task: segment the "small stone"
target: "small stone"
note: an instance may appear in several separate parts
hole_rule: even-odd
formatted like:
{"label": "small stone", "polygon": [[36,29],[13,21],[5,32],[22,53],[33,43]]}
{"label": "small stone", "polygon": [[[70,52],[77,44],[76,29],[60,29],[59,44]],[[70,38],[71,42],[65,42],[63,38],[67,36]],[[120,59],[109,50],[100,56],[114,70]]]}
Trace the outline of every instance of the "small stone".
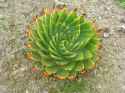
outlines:
{"label": "small stone", "polygon": [[65,3],[58,0],[55,0],[55,6],[57,7],[61,7],[65,5]]}
{"label": "small stone", "polygon": [[100,85],[101,84],[97,85],[97,88],[101,89],[103,87]]}
{"label": "small stone", "polygon": [[12,75],[16,75],[17,73],[21,73],[25,71],[27,69],[23,67],[23,68],[18,69],[13,71],[12,74]]}
{"label": "small stone", "polygon": [[102,17],[100,16],[98,16],[98,20],[102,20]]}
{"label": "small stone", "polygon": [[28,89],[27,91],[26,89],[26,93],[29,93]]}
{"label": "small stone", "polygon": [[48,93],[48,91],[44,90],[43,93]]}
{"label": "small stone", "polygon": [[104,32],[103,36],[104,38],[108,38],[110,34],[108,32]]}
{"label": "small stone", "polygon": [[122,89],[125,90],[125,86],[122,86]]}
{"label": "small stone", "polygon": [[125,34],[125,25],[122,25],[118,27],[118,31],[120,32],[124,32]]}

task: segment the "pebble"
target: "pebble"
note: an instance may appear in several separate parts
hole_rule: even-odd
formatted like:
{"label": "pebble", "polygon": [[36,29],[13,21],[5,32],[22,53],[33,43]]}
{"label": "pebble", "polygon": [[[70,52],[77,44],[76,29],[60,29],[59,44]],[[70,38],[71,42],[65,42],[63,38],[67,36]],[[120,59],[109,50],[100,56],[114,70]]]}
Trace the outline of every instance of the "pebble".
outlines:
{"label": "pebble", "polygon": [[43,93],[48,93],[48,91],[44,90]]}
{"label": "pebble", "polygon": [[97,85],[97,88],[101,89],[103,87],[100,85],[101,84]]}
{"label": "pebble", "polygon": [[29,93],[28,89],[27,91],[26,89],[26,93]]}
{"label": "pebble", "polygon": [[125,90],[125,86],[122,86],[122,89]]}
{"label": "pebble", "polygon": [[125,34],[125,25],[122,25],[118,27],[118,31],[120,32],[124,32]]}
{"label": "pebble", "polygon": [[24,72],[26,69],[27,68],[22,68],[18,69],[12,72],[12,75],[17,75],[17,72],[19,74]]}
{"label": "pebble", "polygon": [[58,7],[65,5],[65,3],[58,0],[55,0],[55,6]]}
{"label": "pebble", "polygon": [[98,28],[98,30],[103,32],[103,36],[104,38],[108,38],[110,35],[110,31],[108,27],[104,27],[102,28]]}
{"label": "pebble", "polygon": [[102,20],[102,16],[98,16],[97,20]]}
{"label": "pebble", "polygon": [[[75,8],[76,5],[78,8],[79,4],[77,6],[77,3],[73,4],[73,1],[70,1],[66,0],[68,1],[63,1],[55,0],[55,6],[60,7],[66,5],[70,11],[71,10]],[[76,1],[79,3],[81,1]]]}
{"label": "pebble", "polygon": [[103,37],[105,38],[107,38],[111,35],[107,32],[104,32]]}

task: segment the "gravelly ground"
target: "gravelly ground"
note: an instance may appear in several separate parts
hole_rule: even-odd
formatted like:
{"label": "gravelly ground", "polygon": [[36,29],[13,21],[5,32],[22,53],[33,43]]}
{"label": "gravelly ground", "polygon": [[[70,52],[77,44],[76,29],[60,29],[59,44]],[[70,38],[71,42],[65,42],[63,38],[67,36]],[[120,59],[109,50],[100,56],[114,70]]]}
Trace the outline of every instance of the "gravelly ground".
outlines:
{"label": "gravelly ground", "polygon": [[[42,8],[45,7],[53,7],[54,4],[54,0],[0,0],[0,93],[63,93],[63,90],[64,84],[67,84],[67,81],[63,82],[59,81],[53,81],[45,79],[32,80],[32,79],[36,74],[31,73],[30,68],[31,70],[31,65],[28,61],[23,58],[22,51],[23,47],[23,43],[25,39],[23,36],[23,33],[29,23],[30,22],[33,15],[37,15]],[[86,16],[89,20],[93,20],[96,19],[96,23],[98,24],[100,28],[104,28],[105,32],[104,33],[104,37],[102,37],[103,43],[103,48],[100,52],[102,58],[96,70],[92,72],[89,76],[84,78],[84,82],[80,79],[77,83],[81,82],[86,83],[86,85],[82,84],[83,88],[82,90],[78,89],[80,93],[125,93],[125,72],[124,74],[125,68],[125,32],[125,10],[117,6],[117,4],[113,1],[115,0],[79,0],[74,4],[71,3],[70,0],[60,0],[61,2],[65,2],[70,7],[68,8],[77,7],[80,14],[84,13],[85,12],[87,16]],[[61,3],[56,1],[56,5],[60,4]],[[73,84],[73,81],[69,83]],[[69,92],[72,93],[74,92]]]}

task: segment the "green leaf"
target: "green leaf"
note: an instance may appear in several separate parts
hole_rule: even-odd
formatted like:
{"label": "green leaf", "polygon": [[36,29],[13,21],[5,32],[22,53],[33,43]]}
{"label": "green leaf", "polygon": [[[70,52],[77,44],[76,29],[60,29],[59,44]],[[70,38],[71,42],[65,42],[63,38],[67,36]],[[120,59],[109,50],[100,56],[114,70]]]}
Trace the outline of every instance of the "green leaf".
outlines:
{"label": "green leaf", "polygon": [[83,61],[85,57],[84,53],[82,52],[78,52],[78,55],[75,60],[78,61]]}
{"label": "green leaf", "polygon": [[58,69],[57,74],[56,72],[56,76],[60,77],[64,77],[64,78],[68,77],[69,73],[68,71],[62,69]]}
{"label": "green leaf", "polygon": [[84,62],[84,68],[87,70],[92,69],[94,66],[95,64],[96,63],[91,60],[87,60],[85,61]]}
{"label": "green leaf", "polygon": [[68,70],[69,71],[73,70],[74,66],[75,68],[76,63],[74,62],[69,62],[65,67],[64,69],[67,71]]}
{"label": "green leaf", "polygon": [[80,71],[84,69],[84,65],[83,60],[82,62],[78,62],[76,65],[75,71],[79,72]]}
{"label": "green leaf", "polygon": [[57,66],[48,66],[50,67],[45,67],[45,71],[49,74],[53,74],[57,72],[58,69]]}
{"label": "green leaf", "polygon": [[84,48],[83,52],[85,57],[85,59],[89,59],[93,57],[92,53],[90,52],[92,51],[86,50]]}

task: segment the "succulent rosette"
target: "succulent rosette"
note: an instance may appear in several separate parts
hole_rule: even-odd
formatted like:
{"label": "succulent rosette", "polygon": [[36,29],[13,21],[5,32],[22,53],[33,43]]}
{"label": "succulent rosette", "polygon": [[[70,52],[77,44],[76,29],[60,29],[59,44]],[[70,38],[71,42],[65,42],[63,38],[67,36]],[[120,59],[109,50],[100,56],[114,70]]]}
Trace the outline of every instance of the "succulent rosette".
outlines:
{"label": "succulent rosette", "polygon": [[32,60],[33,64],[41,70],[45,76],[53,76],[59,79],[72,79],[76,77],[80,73],[82,73],[95,67],[96,61],[97,52],[100,39],[99,38],[94,27],[91,22],[88,21],[82,16],[77,15],[76,11],[69,11],[69,10],[65,8],[63,9],[45,9],[44,14],[36,18],[36,19],[32,24],[30,27],[29,31],[27,33],[28,38],[27,51],[27,58]]}

